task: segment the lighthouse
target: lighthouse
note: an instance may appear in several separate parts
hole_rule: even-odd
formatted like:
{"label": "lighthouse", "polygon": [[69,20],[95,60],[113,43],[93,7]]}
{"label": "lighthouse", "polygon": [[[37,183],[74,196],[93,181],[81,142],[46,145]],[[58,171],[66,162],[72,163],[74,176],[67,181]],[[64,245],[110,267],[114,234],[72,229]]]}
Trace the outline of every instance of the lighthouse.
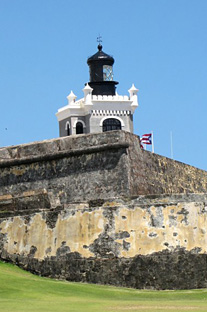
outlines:
{"label": "lighthouse", "polygon": [[83,98],[78,100],[72,90],[68,96],[67,95],[68,104],[58,110],[56,114],[59,124],[59,133],[60,137],[72,135],[77,135],[91,133],[97,133],[116,130],[124,130],[133,133],[133,115],[135,110],[138,106],[138,90],[132,83],[132,87],[128,90],[129,94],[127,95],[119,95],[116,90],[118,82],[114,80],[113,67],[115,61],[113,57],[105,53],[101,44],[99,43],[97,52],[86,60],[89,67],[89,80],[83,89]]}

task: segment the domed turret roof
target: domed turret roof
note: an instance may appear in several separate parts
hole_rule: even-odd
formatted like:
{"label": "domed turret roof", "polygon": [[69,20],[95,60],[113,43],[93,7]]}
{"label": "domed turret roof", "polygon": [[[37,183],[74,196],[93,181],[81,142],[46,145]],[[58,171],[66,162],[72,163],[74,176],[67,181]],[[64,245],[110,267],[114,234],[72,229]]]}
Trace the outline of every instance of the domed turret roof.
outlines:
{"label": "domed turret roof", "polygon": [[93,55],[92,56],[88,58],[87,63],[88,65],[94,62],[99,61],[106,61],[112,65],[113,65],[114,61],[114,58],[111,56],[102,51],[102,46],[100,43],[98,46],[98,52]]}

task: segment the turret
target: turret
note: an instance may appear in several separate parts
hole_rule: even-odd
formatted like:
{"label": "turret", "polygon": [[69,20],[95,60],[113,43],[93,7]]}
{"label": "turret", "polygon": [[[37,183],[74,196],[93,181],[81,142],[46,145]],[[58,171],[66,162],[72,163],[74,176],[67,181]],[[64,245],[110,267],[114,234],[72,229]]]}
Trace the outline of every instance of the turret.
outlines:
{"label": "turret", "polygon": [[68,105],[69,104],[75,103],[75,101],[77,97],[73,92],[72,89],[70,93],[67,97],[68,101]]}
{"label": "turret", "polygon": [[84,94],[84,100],[86,105],[90,105],[92,104],[91,100],[92,102],[92,91],[93,89],[87,84],[89,83],[87,83],[83,90]]}

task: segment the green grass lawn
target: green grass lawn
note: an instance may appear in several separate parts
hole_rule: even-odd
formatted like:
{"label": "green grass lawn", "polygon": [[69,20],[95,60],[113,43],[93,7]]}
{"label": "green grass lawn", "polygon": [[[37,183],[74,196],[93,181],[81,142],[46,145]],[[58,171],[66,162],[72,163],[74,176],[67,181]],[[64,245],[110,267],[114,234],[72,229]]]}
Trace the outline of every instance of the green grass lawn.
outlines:
{"label": "green grass lawn", "polygon": [[0,311],[9,312],[37,312],[35,311],[51,312],[55,311],[62,312],[68,311],[73,312],[104,312],[111,311],[123,312],[130,311],[135,312],[142,311],[146,312],[157,311],[162,312],[167,311],[171,312],[188,311],[207,311],[207,289],[180,291],[155,291],[139,290],[96,285],[78,283],[74,283],[49,279],[36,276],[24,271],[13,265],[0,262]]}

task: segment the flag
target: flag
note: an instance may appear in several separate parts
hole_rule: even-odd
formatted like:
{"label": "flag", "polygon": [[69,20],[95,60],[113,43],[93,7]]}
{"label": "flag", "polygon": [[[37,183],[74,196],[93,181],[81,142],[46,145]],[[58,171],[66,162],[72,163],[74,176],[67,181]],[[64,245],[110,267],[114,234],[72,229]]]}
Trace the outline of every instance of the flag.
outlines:
{"label": "flag", "polygon": [[151,145],[152,143],[152,134],[150,133],[148,134],[146,134],[142,135],[141,140],[140,138],[141,144],[141,145],[146,144]]}

